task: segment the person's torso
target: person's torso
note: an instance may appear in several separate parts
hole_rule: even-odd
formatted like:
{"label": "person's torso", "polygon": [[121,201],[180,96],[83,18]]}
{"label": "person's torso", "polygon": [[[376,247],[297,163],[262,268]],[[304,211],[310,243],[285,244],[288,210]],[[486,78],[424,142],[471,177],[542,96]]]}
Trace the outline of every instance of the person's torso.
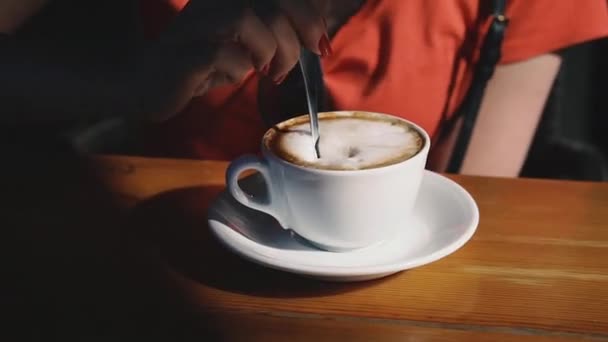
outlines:
{"label": "person's torso", "polygon": [[[338,31],[332,39],[333,55],[322,60],[328,110],[362,110],[386,113],[412,120],[434,135],[444,115],[452,113],[468,88],[476,50],[485,27],[487,15],[479,0],[463,0],[444,2],[421,0],[404,1],[384,0],[369,0]],[[150,137],[152,154],[212,159],[231,159],[241,154],[258,152],[260,139],[266,129],[262,115],[278,115],[283,118],[306,113],[305,94],[298,82],[299,68],[295,68],[283,87],[275,88],[252,72],[239,85],[214,89],[204,96],[196,99],[181,113],[169,121],[153,128]],[[177,9],[188,1],[172,1]]]}

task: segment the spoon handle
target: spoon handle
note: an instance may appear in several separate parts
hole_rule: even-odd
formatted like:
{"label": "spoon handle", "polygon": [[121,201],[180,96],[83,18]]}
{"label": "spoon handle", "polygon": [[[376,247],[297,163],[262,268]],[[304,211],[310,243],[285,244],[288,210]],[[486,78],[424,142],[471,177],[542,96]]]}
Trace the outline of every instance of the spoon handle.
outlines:
{"label": "spoon handle", "polygon": [[306,92],[308,106],[310,119],[311,134],[317,158],[320,158],[319,143],[320,139],[318,117],[318,104],[319,90],[315,82],[312,81],[312,76],[310,75],[320,74],[321,65],[319,56],[311,52],[306,49],[302,49],[299,62]]}

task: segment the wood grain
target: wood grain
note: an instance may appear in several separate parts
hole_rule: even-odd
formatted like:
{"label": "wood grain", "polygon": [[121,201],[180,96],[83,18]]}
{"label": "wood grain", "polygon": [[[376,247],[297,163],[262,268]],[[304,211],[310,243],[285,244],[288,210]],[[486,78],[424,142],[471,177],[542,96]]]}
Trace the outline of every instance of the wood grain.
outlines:
{"label": "wood grain", "polygon": [[318,282],[264,269],[239,259],[218,246],[206,230],[204,214],[209,199],[223,189],[226,163],[220,162],[157,159],[106,156],[98,158],[103,177],[128,207],[149,207],[144,212],[154,224],[160,221],[151,218],[163,211],[164,226],[158,225],[155,229],[161,263],[165,265],[162,273],[192,308],[205,314],[237,321],[240,329],[228,329],[236,341],[251,335],[272,341],[274,334],[304,335],[320,340],[325,330],[356,337],[362,331],[382,336],[388,340],[411,334],[423,341],[468,340],[481,334],[494,341],[513,340],[524,341],[531,336],[536,340],[580,340],[584,338],[608,340],[608,220],[608,184],[578,182],[450,176],[471,193],[479,205],[481,217],[479,228],[472,240],[459,251],[435,263],[380,280],[355,284],[338,284]]}
{"label": "wood grain", "polygon": [[250,314],[217,312],[201,318],[211,323],[206,327],[206,333],[223,341],[271,341],[283,342],[288,337],[289,341],[363,341],[415,341],[436,342],[459,341],[491,341],[500,342],[513,341],[558,342],[581,341],[582,336],[574,334],[550,333],[543,336],[532,330],[460,326],[447,327],[440,325],[422,324],[417,322],[366,320],[360,320],[347,317],[325,317],[313,315],[296,315],[276,313],[270,314]]}

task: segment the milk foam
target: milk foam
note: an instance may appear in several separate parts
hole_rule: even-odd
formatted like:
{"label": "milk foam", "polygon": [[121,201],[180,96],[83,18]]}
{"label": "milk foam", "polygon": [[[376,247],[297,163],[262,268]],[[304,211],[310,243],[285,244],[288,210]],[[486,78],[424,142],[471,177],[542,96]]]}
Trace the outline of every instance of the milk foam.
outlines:
{"label": "milk foam", "polygon": [[354,170],[368,168],[388,163],[409,158],[417,153],[421,146],[421,136],[406,124],[394,124],[388,121],[351,118],[338,118],[319,121],[320,133],[321,137],[319,146],[321,158],[317,158],[310,134],[310,127],[308,122],[292,126],[281,133],[280,142],[280,148],[298,161],[317,168]]}

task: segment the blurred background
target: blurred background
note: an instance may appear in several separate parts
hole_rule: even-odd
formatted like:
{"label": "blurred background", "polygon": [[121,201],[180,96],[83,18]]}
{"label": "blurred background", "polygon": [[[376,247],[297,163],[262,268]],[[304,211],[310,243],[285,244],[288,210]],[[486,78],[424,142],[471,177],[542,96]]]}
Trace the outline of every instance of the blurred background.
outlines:
{"label": "blurred background", "polygon": [[563,59],[562,66],[547,104],[526,164],[521,176],[564,179],[608,181],[608,38],[574,46],[560,52]]}
{"label": "blurred background", "polygon": [[[582,180],[608,181],[608,39],[581,44],[559,52],[563,58],[563,64],[548,101],[533,145],[521,176],[525,177]],[[103,51],[109,48],[116,49],[121,43],[125,48],[140,36],[140,24],[136,15],[135,0],[111,0],[95,2],[68,0],[59,0],[42,16],[36,18],[36,27],[27,27],[20,33],[25,36],[37,34],[42,27],[46,38],[56,43],[78,41],[81,46],[97,51],[103,56]],[[117,153],[132,154],[134,142],[131,128],[119,120],[110,120],[105,122],[85,123],[68,131],[69,135],[76,145],[87,151],[97,153]],[[107,18],[112,18],[113,25],[107,26]],[[63,17],[58,26],[57,16]],[[80,16],[71,16],[70,13],[80,13]]]}

